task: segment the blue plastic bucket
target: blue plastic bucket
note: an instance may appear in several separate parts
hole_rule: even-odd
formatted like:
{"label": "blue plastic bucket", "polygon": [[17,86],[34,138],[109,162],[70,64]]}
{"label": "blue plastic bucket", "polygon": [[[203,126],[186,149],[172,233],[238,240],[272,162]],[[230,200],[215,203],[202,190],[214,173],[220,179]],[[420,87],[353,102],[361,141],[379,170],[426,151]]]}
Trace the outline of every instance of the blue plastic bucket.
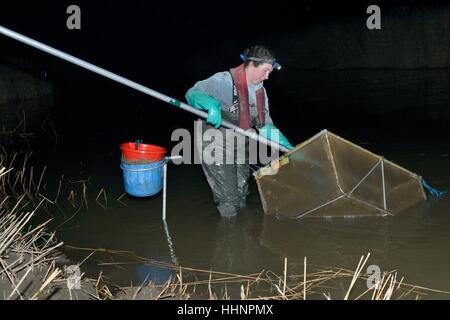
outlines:
{"label": "blue plastic bucket", "polygon": [[147,164],[127,164],[122,161],[120,166],[123,171],[124,183],[125,191],[130,195],[137,197],[145,197],[154,195],[161,191],[163,184],[163,166],[165,165],[166,159],[164,160]]}

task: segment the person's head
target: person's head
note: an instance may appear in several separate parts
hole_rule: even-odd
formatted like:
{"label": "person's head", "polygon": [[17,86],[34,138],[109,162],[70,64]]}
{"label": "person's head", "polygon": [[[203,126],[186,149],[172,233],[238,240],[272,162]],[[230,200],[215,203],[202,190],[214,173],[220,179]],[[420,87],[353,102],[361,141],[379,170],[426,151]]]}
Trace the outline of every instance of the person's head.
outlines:
{"label": "person's head", "polygon": [[245,50],[241,55],[243,61],[246,68],[247,77],[247,81],[251,84],[255,85],[260,83],[263,81],[268,79],[270,73],[275,69],[280,70],[281,67],[276,60],[275,55],[271,50],[263,46],[259,45],[255,45]]}

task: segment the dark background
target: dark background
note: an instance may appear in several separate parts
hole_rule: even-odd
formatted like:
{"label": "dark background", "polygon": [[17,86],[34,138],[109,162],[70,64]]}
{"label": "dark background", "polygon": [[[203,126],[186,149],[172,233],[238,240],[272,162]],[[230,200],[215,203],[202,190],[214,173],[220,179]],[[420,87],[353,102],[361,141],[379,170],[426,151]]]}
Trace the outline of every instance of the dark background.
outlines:
{"label": "dark background", "polygon": [[[382,31],[369,31],[365,25],[368,15],[366,9],[372,2],[317,1],[263,2],[203,1],[182,2],[133,0],[129,1],[52,1],[2,3],[0,11],[0,23],[4,26],[116,73],[172,97],[184,101],[184,94],[196,81],[239,64],[239,53],[252,44],[265,44],[275,51],[283,68],[280,72],[274,72],[265,84],[269,94],[272,119],[293,142],[300,142],[324,128],[352,137],[361,137],[362,132],[416,134],[418,125],[436,134],[446,133],[449,116],[445,109],[446,102],[443,98],[437,115],[429,118],[424,106],[410,106],[414,112],[408,112],[408,106],[392,112],[374,95],[370,103],[360,100],[368,95],[357,88],[342,94],[342,88],[359,81],[350,71],[364,72],[403,70],[444,70],[450,66],[448,54],[440,53],[440,60],[419,56],[417,52],[449,52],[449,43],[439,39],[449,38],[448,25],[431,25],[436,16],[450,7],[444,1],[376,1],[382,12]],[[52,110],[52,118],[60,142],[103,141],[110,149],[122,142],[140,138],[147,142],[168,144],[172,130],[179,127],[191,128],[195,116],[42,52],[2,36],[0,40],[0,62],[27,72],[50,82],[54,89],[55,105]],[[81,30],[67,30],[66,25],[66,7],[75,3],[81,7]],[[423,46],[435,30],[440,30],[433,43],[442,47]],[[400,48],[398,39],[410,39]],[[351,95],[360,95],[350,102]],[[377,81],[383,81],[382,75]],[[320,100],[320,96],[329,98]]]}

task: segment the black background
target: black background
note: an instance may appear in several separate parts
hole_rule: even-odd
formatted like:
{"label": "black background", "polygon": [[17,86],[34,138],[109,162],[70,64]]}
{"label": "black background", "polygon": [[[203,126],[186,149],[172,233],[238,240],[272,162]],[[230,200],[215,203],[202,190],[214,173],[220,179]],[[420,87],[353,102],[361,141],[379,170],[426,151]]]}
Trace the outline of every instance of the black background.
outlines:
{"label": "black background", "polygon": [[[134,0],[130,1],[71,1],[3,2],[0,11],[0,22],[4,26],[116,73],[172,97],[184,101],[184,94],[196,81],[240,64],[239,54],[244,48],[257,43],[264,44],[274,49],[284,69],[294,67],[288,51],[278,51],[279,36],[286,32],[294,33],[315,26],[332,22],[341,23],[351,20],[360,21],[363,28],[367,18],[366,8],[373,2],[316,1],[312,2],[298,1],[247,2],[243,1],[195,1],[187,2]],[[0,40],[2,62],[44,78],[54,85],[56,105],[52,116],[60,138],[73,140],[100,139],[108,143],[108,148],[123,142],[142,138],[153,143],[167,143],[172,130],[179,127],[191,128],[195,116],[42,52],[2,36]],[[283,71],[273,73],[266,85],[270,94],[272,116],[276,124],[294,141],[300,141],[325,128],[338,132],[356,123],[360,124],[359,128],[376,128],[379,124],[362,110],[340,114],[319,112],[309,105],[303,106],[301,101],[289,102],[299,108],[287,108],[283,99],[284,86],[293,84],[283,76]],[[441,1],[377,1],[383,12],[392,15],[398,14],[396,9],[406,5],[420,9],[445,4]],[[68,30],[66,26],[67,16],[66,9],[71,3],[81,7],[81,30]],[[404,129],[394,121],[392,128]],[[433,129],[436,125],[431,122],[425,125]]]}

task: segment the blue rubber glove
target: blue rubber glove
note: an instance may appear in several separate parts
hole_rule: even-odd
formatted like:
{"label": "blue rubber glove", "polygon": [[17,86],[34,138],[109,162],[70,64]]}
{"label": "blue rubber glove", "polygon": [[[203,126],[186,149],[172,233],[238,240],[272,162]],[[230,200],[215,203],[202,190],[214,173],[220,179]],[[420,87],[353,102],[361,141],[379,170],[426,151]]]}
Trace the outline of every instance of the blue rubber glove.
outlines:
{"label": "blue rubber glove", "polygon": [[267,139],[276,142],[282,146],[290,150],[294,149],[294,146],[291,145],[285,136],[281,133],[279,129],[278,129],[272,124],[268,124],[259,129],[259,133]]}
{"label": "blue rubber glove", "polygon": [[220,102],[213,97],[199,91],[190,91],[187,96],[187,100],[190,105],[198,109],[203,110],[207,110],[208,114],[207,123],[212,124],[216,129],[220,127],[222,120],[221,110],[221,106]]}

